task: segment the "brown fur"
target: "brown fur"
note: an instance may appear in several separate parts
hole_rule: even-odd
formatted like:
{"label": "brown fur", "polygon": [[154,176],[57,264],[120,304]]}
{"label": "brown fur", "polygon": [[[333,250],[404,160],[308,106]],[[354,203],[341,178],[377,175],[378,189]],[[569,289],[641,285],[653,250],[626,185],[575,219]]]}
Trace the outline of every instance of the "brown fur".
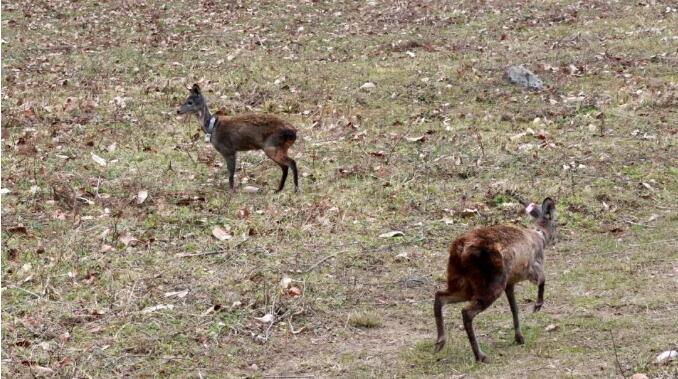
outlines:
{"label": "brown fur", "polygon": [[273,115],[249,113],[233,116],[216,115],[215,131],[212,137],[215,142],[226,145],[238,151],[256,150],[263,149],[267,146],[274,146],[284,152],[284,156],[291,145],[295,142],[295,139],[290,139],[280,138],[283,131],[290,131],[296,135],[296,128],[289,123]]}
{"label": "brown fur", "polygon": [[516,343],[522,344],[524,340],[520,330],[517,307],[514,295],[514,284],[528,279],[539,286],[538,297],[534,310],[539,310],[542,306],[545,281],[543,269],[543,250],[554,232],[554,218],[555,207],[552,199],[546,199],[542,208],[545,212],[538,212],[537,222],[534,229],[509,224],[486,227],[467,232],[455,239],[449,248],[449,258],[447,270],[447,289],[436,293],[434,307],[438,336],[436,351],[440,350],[445,344],[444,326],[442,315],[442,308],[445,304],[468,301],[462,312],[463,322],[476,360],[485,362],[486,358],[479,348],[473,331],[472,320],[479,313],[488,307],[505,291],[513,316]]}
{"label": "brown fur", "polygon": [[298,175],[295,161],[288,156],[288,150],[296,140],[296,128],[289,123],[273,115],[261,114],[244,114],[235,116],[217,116],[212,142],[215,147],[226,159],[229,172],[229,185],[233,188],[233,181],[232,177],[235,170],[235,151],[263,150],[267,155],[271,159],[281,167],[283,174],[277,193],[283,189],[289,167],[292,167],[295,190],[298,191]]}

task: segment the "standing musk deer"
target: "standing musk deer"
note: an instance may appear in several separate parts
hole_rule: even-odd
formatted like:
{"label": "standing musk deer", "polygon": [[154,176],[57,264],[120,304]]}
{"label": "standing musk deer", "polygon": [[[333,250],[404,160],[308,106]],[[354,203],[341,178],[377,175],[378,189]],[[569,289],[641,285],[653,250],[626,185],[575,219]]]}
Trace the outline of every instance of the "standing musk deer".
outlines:
{"label": "standing musk deer", "polygon": [[505,224],[479,228],[462,234],[449,246],[449,262],[447,268],[447,289],[435,293],[434,309],[437,331],[437,341],[435,345],[435,352],[440,351],[445,344],[445,331],[441,308],[446,304],[468,301],[462,310],[462,320],[476,361],[486,362],[487,358],[479,348],[472,324],[474,317],[487,308],[505,292],[512,313],[516,344],[523,344],[524,340],[520,328],[518,311],[513,288],[518,282],[529,280],[538,285],[537,301],[534,306],[535,312],[542,308],[545,280],[543,265],[544,259],[544,248],[553,241],[555,230],[555,202],[550,198],[546,198],[541,206],[521,201],[526,211],[533,219],[533,224],[529,228],[511,224]]}
{"label": "standing musk deer", "polygon": [[289,123],[273,115],[261,114],[245,114],[234,116],[212,115],[209,111],[207,104],[198,84],[194,84],[187,99],[176,112],[180,114],[196,114],[205,133],[205,137],[225,159],[229,174],[229,186],[232,192],[234,188],[234,177],[236,166],[236,151],[263,150],[268,157],[279,165],[282,171],[282,177],[276,193],[280,192],[284,187],[288,174],[288,169],[292,169],[295,191],[298,192],[298,174],[295,160],[288,156],[288,149],[295,143],[297,136],[296,128]]}

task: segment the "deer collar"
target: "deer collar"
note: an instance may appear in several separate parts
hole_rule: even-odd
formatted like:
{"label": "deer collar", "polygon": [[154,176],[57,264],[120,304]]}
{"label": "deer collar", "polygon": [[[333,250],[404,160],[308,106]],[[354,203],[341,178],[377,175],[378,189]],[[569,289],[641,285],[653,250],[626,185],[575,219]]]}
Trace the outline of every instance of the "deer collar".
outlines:
{"label": "deer collar", "polygon": [[216,122],[216,117],[212,116],[209,121],[209,123],[205,130],[205,142],[211,142],[211,138],[215,128]]}

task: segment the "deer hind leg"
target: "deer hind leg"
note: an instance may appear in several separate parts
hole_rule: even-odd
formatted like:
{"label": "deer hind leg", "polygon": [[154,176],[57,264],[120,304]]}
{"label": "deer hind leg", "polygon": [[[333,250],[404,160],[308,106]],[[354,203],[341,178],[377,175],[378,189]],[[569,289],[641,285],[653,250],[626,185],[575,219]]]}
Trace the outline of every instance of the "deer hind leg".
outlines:
{"label": "deer hind leg", "polygon": [[298,189],[298,177],[296,163],[294,160],[288,157],[286,148],[279,146],[268,146],[264,148],[264,151],[268,157],[279,165],[282,171],[282,175],[280,183],[278,189],[274,192],[279,193],[284,187],[288,174],[290,166],[292,169],[295,187],[295,193]]}
{"label": "deer hind leg", "polygon": [[505,291],[510,307],[512,313],[515,335],[515,340],[517,344],[524,344],[524,339],[521,332],[520,328],[519,313],[515,298],[514,290],[514,286],[511,284],[506,287]]}
{"label": "deer hind leg", "polygon": [[462,319],[473,353],[477,362],[487,362],[487,358],[484,353],[480,350],[474,331],[472,322],[477,315],[488,307],[500,296],[502,291],[501,290],[489,294],[480,298],[477,298],[472,301],[462,309]]}
{"label": "deer hind leg", "polygon": [[439,352],[444,346],[446,341],[445,334],[444,323],[442,313],[442,309],[443,305],[464,301],[463,297],[453,294],[449,289],[444,291],[437,291],[435,295],[434,306],[434,314],[436,322],[437,332],[437,340],[435,346],[434,353]]}

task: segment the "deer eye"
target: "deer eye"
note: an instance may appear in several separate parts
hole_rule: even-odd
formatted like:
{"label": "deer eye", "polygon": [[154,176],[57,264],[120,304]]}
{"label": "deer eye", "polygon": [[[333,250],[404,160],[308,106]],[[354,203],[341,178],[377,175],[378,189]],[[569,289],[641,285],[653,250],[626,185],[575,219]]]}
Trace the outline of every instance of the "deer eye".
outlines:
{"label": "deer eye", "polygon": [[188,101],[187,104],[189,105],[193,105],[193,102],[192,101]]}

